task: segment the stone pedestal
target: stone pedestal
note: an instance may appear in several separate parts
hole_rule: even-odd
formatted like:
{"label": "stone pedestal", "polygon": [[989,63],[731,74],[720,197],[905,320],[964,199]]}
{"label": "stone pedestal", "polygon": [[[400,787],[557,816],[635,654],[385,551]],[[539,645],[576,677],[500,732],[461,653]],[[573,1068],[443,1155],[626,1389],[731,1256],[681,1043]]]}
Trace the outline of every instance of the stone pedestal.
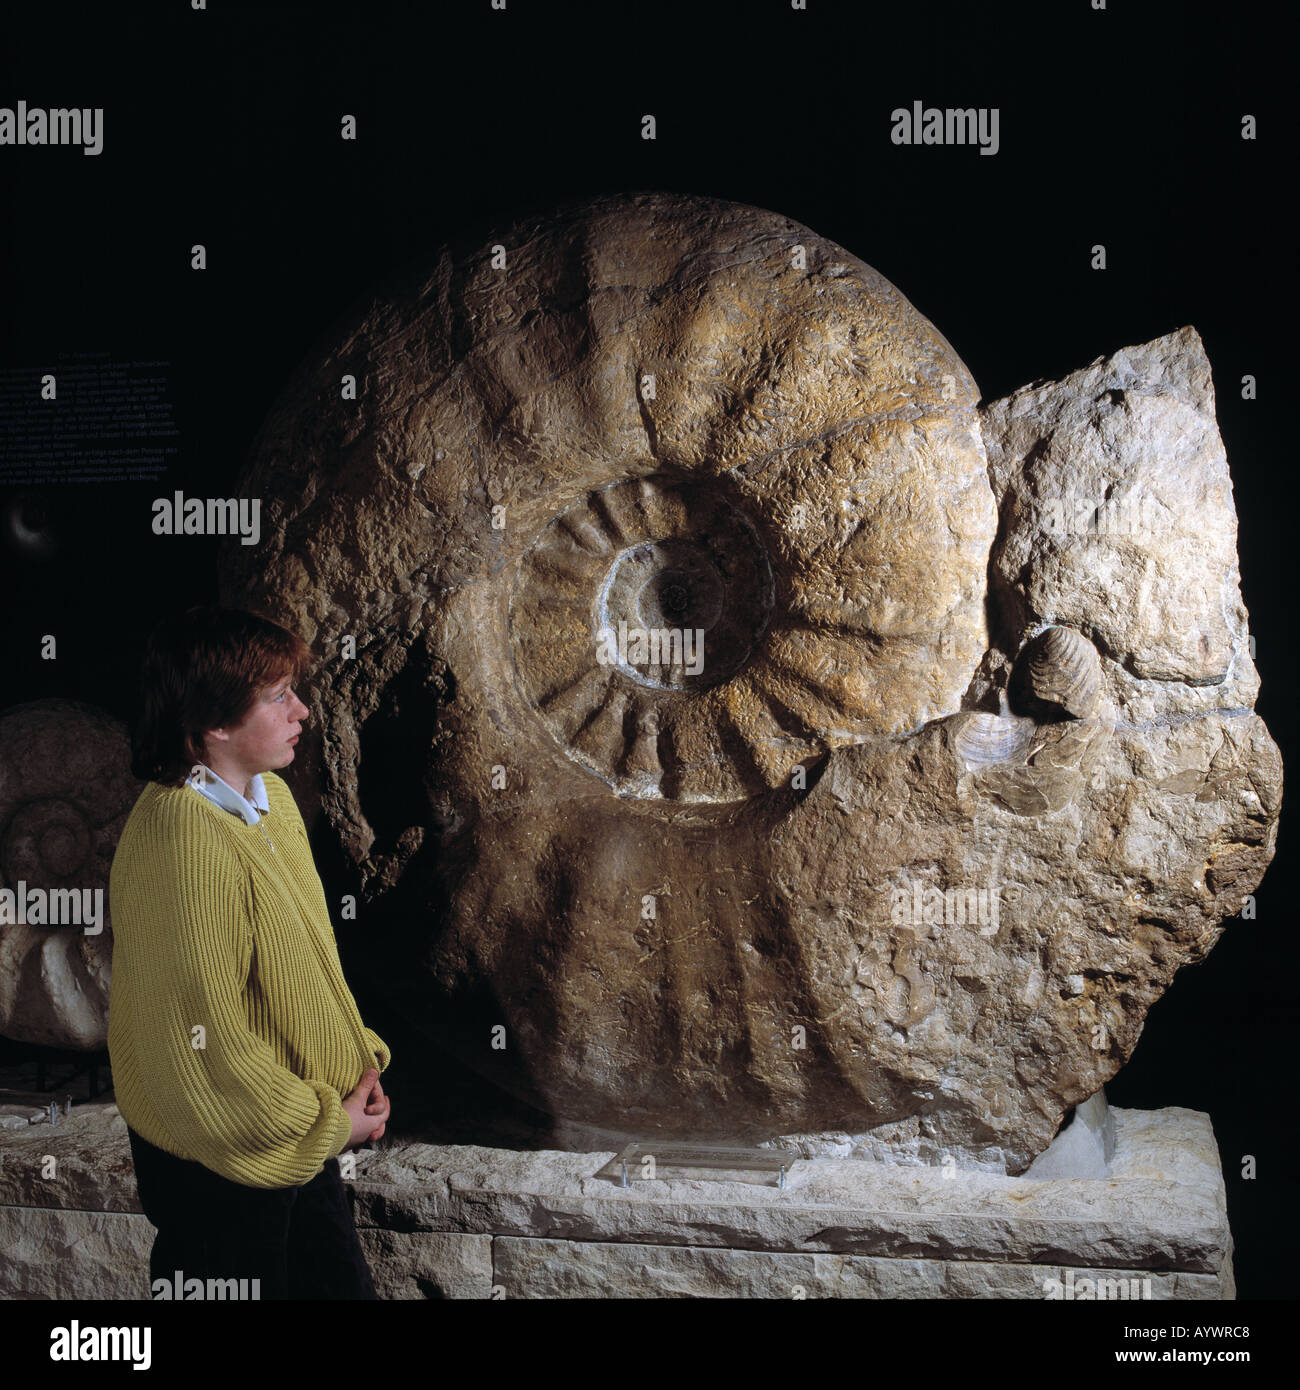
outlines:
{"label": "stone pedestal", "polygon": [[[356,1156],[353,1186],[357,1224],[382,1298],[670,1297],[1220,1299],[1235,1297],[1224,1187],[1212,1126],[1203,1113],[1172,1107],[1156,1112],[1093,1109],[1088,1134],[1063,1132],[1052,1166],[1091,1166],[1100,1176],[1003,1177],[964,1170],[826,1158],[796,1161],[784,1185],[682,1178],[619,1184],[594,1176],[614,1154],[515,1150],[396,1141]],[[45,1121],[0,1130],[0,1298],[145,1298],[153,1228],[139,1211],[124,1123],[111,1101],[82,1103],[53,1128]]]}

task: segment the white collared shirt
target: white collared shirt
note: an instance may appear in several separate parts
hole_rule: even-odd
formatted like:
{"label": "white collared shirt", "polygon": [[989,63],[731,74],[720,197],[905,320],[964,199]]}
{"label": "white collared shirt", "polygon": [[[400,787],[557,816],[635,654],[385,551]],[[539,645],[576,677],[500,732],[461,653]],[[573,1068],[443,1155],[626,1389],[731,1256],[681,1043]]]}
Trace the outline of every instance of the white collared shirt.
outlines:
{"label": "white collared shirt", "polygon": [[198,774],[192,773],[187,780],[188,785],[226,811],[240,816],[247,825],[257,824],[263,814],[269,812],[269,801],[261,775],[253,775],[249,785],[251,797],[247,799],[238,793],[208,767],[200,764]]}

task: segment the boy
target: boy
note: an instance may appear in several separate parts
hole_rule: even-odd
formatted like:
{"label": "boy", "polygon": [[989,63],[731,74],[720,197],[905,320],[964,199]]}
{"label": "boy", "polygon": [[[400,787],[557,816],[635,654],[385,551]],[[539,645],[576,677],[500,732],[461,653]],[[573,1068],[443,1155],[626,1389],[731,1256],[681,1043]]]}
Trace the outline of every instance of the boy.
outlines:
{"label": "boy", "polygon": [[291,688],[311,657],[301,638],[253,614],[205,606],[161,625],[150,638],[143,669],[143,715],[132,742],[134,774],[148,782],[124,826],[109,878],[114,940],[108,1043],[119,1109],[127,1123],[142,1207],[158,1231],[151,1253],[150,1279],[257,1279],[261,1298],[377,1298],[339,1174],[337,1153],[383,1135],[391,1107],[377,1079],[390,1060],[387,1045],[363,1023],[343,976],[324,895],[294,798],[274,770],[289,765],[307,710]]}

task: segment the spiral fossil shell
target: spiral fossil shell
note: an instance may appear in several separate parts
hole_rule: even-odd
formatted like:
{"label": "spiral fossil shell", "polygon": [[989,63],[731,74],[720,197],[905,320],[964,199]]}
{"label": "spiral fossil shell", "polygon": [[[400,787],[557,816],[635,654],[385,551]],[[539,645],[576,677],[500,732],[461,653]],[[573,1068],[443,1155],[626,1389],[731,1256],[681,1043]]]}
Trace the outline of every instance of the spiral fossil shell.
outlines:
{"label": "spiral fossil shell", "polygon": [[70,700],[46,700],[13,707],[0,714],[0,888],[102,892],[104,919],[99,934],[85,934],[79,926],[0,922],[0,1035],[20,1041],[75,1050],[93,1050],[105,1046],[112,938],[108,915],[108,878],[112,852],[140,787],[130,774],[130,746],[125,727],[104,712]]}
{"label": "spiral fossil shell", "polygon": [[[1130,769],[1264,769],[1251,785],[1273,796],[1267,737],[1244,721],[1117,730],[1092,712],[1099,663],[1082,633],[1046,628],[1012,666],[1011,713],[962,711],[978,663],[1000,680],[1013,651],[982,661],[1010,621],[985,589],[997,522],[973,380],[944,339],[882,276],[842,249],[780,215],[711,200],[644,194],[596,201],[518,225],[392,284],[344,318],[290,382],[258,441],[239,490],[263,499],[263,547],[224,551],[224,596],[296,627],[325,658],[310,697],[321,744],[319,803],[361,896],[383,1003],[491,1081],[559,1119],[631,1133],[733,1141],[911,1123],[926,1142],[986,1148],[1022,1167],[1050,1141],[1065,1107],[1095,1091],[1133,1047],[1148,1003],[1224,912],[1225,901],[1271,854],[1267,819],[1202,815],[1159,850],[1178,942],[1126,905],[1161,809]],[[632,644],[631,631],[703,634],[702,661],[693,663]],[[1047,975],[1115,972],[1080,1002],[1046,986]],[[992,921],[931,920],[974,892]],[[1222,876],[1206,871],[1222,841]]]}

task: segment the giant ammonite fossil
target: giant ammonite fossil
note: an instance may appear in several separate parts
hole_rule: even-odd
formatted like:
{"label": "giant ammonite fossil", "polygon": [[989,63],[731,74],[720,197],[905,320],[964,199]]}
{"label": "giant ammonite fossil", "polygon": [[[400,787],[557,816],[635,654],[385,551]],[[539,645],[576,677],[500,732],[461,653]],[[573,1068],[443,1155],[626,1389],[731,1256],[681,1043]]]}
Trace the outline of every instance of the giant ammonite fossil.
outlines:
{"label": "giant ammonite fossil", "polygon": [[[1276,750],[1250,709],[1255,689],[1235,568],[1235,520],[1200,339],[1189,329],[980,409],[974,381],[947,341],[879,273],[802,225],[749,206],[661,194],[601,198],[440,254],[351,311],[298,371],[269,418],[240,486],[263,501],[264,543],[225,552],[223,594],[300,630],[324,659],[310,698],[317,741],[300,752],[299,785],[362,882],[369,963],[412,1022],[495,1081],[567,1121],[633,1134],[738,1140],[869,1132],[919,1156],[939,1147],[1018,1171],[1049,1142],[1065,1111],[1114,1075],[1177,966],[1203,955],[1271,857],[1280,785]],[[1160,534],[1044,525],[1085,514],[1063,494],[1116,498],[1146,481],[1159,502]],[[1178,438],[1176,472],[1161,472],[1163,435]]]}
{"label": "giant ammonite fossil", "polygon": [[[0,912],[0,1035],[23,1042],[76,1050],[97,1050],[106,1046],[112,939],[108,892],[110,863],[119,835],[141,787],[130,773],[130,744],[125,726],[102,710],[71,700],[50,699],[12,707],[0,713],[0,888],[14,895]],[[102,920],[90,920],[102,907]]]}

